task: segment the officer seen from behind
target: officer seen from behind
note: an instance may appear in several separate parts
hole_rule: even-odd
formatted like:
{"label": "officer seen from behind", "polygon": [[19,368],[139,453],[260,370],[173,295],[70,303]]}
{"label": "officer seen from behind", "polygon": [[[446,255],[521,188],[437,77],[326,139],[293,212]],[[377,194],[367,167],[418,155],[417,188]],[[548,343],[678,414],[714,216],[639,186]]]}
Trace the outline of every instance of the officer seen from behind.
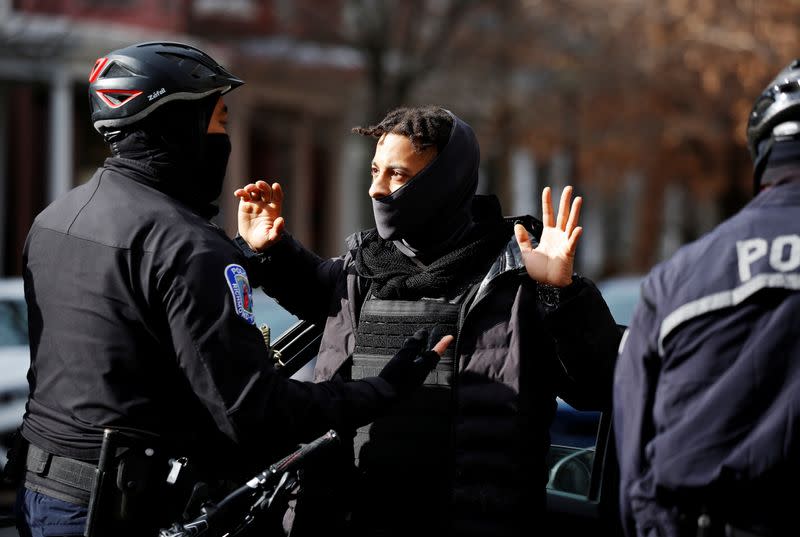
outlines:
{"label": "officer seen from behind", "polygon": [[[88,82],[93,124],[110,145],[112,154],[90,180],[51,204],[36,218],[26,241],[24,278],[31,339],[30,397],[21,431],[24,441],[10,465],[19,469],[18,527],[22,536],[63,535],[150,536],[179,518],[196,477],[212,484],[244,477],[303,441],[309,441],[330,428],[347,429],[368,423],[398,397],[420,386],[451,338],[444,336],[434,350],[424,351],[426,334],[417,333],[377,376],[354,382],[302,383],[281,378],[266,359],[264,341],[254,322],[251,289],[242,252],[209,219],[218,211],[213,204],[221,190],[231,144],[225,132],[227,112],[221,96],[243,83],[202,51],[179,43],[144,43],[117,50],[96,61]],[[101,488],[96,473],[105,428],[115,429],[121,449],[112,451]],[[87,530],[87,506],[93,517]]]}
{"label": "officer seen from behind", "polygon": [[800,257],[800,61],[795,60],[770,83],[754,105],[747,128],[748,145],[755,164],[754,179],[755,198],[740,212],[651,271],[643,284],[641,300],[621,349],[615,375],[614,402],[615,431],[621,470],[621,507],[626,536],[714,537],[797,535],[796,490],[800,475]]}

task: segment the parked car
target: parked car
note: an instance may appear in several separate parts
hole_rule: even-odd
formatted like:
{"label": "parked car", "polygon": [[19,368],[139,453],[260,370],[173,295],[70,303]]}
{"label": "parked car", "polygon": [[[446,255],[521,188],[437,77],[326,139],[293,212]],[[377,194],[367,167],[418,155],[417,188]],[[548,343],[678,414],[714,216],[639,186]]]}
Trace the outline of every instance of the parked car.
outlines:
{"label": "parked car", "polygon": [[[585,447],[594,446],[600,416],[600,412],[581,412],[573,408],[562,400],[558,399],[558,416],[550,432],[552,444]],[[617,324],[625,326],[629,325],[640,294],[639,289],[641,285],[643,276],[636,274],[618,276],[600,281],[597,285]]]}
{"label": "parked car", "polygon": [[630,324],[635,308],[639,301],[641,294],[640,288],[645,275],[635,274],[623,275],[601,280],[597,285],[609,307],[613,316],[618,324],[626,326]]}
{"label": "parked car", "polygon": [[[558,399],[557,417],[551,429],[551,440],[553,444],[580,447],[589,447],[594,445],[601,413],[589,411],[585,412],[578,411],[562,400]],[[640,296],[640,288],[643,276],[636,274],[607,278],[596,284],[601,292],[617,324],[623,326],[628,326]]]}
{"label": "parked car", "polygon": [[5,465],[7,451],[10,445],[12,435],[21,422],[28,394],[27,372],[29,363],[27,312],[21,278],[0,279],[0,372],[0,444],[0,467]]}
{"label": "parked car", "polygon": [[284,333],[293,325],[299,322],[298,318],[287,311],[283,308],[272,298],[266,295],[261,288],[253,290],[253,309],[257,325],[267,324],[271,332],[274,336],[278,336]]}
{"label": "parked car", "polygon": [[[547,487],[549,522],[553,534],[561,536],[606,535],[621,535],[617,505],[618,487],[618,465],[616,457],[610,412],[580,412],[559,399],[557,413],[551,429],[551,445],[548,457],[549,477]],[[640,291],[643,275],[633,274],[601,280],[597,285],[618,325],[628,326],[640,297]]]}
{"label": "parked car", "polygon": [[[565,445],[585,448],[594,445],[600,418],[600,412],[582,412],[575,409],[559,398],[558,402],[557,417],[551,429],[551,442],[556,445]],[[629,324],[640,295],[640,288],[643,276],[636,274],[613,277],[600,281],[597,285],[603,296],[617,324],[625,326]]]}

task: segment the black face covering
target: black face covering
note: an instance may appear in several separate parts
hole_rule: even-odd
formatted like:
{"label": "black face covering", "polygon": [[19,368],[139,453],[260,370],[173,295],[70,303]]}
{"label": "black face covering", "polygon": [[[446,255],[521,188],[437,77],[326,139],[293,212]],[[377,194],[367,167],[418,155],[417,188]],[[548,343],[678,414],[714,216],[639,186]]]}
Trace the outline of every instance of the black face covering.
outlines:
{"label": "black face covering", "polygon": [[754,190],[757,195],[763,185],[776,184],[782,182],[786,177],[796,176],[798,164],[800,160],[800,139],[788,139],[778,141],[769,140],[769,146],[765,154],[759,156],[758,163],[754,177]]}
{"label": "black face covering", "polygon": [[221,193],[231,146],[228,134],[208,134],[207,130],[210,119],[219,96],[215,94],[197,101],[180,101],[164,105],[139,124],[122,139],[112,144],[114,158],[106,160],[106,166],[124,168],[135,180],[143,182],[181,201],[205,217],[210,218],[219,211],[213,204]]}
{"label": "black face covering", "polygon": [[429,256],[452,249],[468,231],[472,224],[471,205],[478,184],[479,147],[472,128],[452,113],[454,123],[448,143],[434,160],[407,183],[388,196],[372,201],[377,230],[381,238],[386,240],[403,241],[413,250]]}
{"label": "black face covering", "polygon": [[219,198],[222,189],[231,148],[229,136],[223,133],[214,133],[205,135],[203,153],[199,161],[197,192],[199,203],[213,203]]}

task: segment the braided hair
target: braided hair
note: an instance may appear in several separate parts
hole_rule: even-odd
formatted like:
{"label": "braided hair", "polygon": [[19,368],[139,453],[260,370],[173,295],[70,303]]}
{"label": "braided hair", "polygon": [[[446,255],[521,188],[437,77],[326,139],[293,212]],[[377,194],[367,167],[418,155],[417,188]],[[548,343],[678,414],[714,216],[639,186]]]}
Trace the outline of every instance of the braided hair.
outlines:
{"label": "braided hair", "polygon": [[379,124],[366,127],[354,127],[351,132],[366,136],[370,136],[378,139],[385,134],[395,134],[408,137],[415,152],[420,153],[429,147],[435,146],[439,154],[449,140],[453,124],[453,119],[450,113],[441,107],[428,105],[420,107],[400,107],[389,112]]}

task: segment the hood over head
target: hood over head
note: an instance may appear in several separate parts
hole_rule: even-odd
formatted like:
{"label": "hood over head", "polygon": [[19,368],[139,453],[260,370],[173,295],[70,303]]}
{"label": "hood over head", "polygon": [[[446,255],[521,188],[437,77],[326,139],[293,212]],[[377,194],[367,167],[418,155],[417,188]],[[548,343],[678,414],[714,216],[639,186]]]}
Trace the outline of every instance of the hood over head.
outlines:
{"label": "hood over head", "polygon": [[382,239],[400,241],[414,253],[433,254],[446,251],[456,245],[472,226],[472,203],[478,184],[478,168],[480,160],[480,150],[475,134],[469,125],[454,114],[448,111],[454,120],[448,142],[432,162],[404,185],[389,195],[372,201],[377,230]]}

